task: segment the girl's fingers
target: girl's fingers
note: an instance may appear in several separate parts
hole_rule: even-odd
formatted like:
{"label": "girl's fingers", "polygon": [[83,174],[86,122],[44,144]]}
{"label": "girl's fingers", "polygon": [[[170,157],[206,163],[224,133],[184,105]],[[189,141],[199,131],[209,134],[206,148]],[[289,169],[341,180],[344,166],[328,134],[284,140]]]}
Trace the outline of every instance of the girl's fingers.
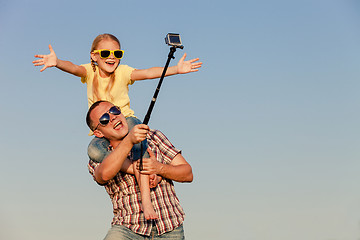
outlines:
{"label": "girl's fingers", "polygon": [[52,48],[51,44],[49,44],[49,48],[50,52],[54,52],[53,48]]}
{"label": "girl's fingers", "polygon": [[147,150],[149,154],[150,158],[154,157],[154,154],[148,147]]}
{"label": "girl's fingers", "polygon": [[192,63],[195,62],[199,60],[199,58],[197,58],[189,60],[191,64]]}
{"label": "girl's fingers", "polygon": [[44,58],[45,55],[36,55],[33,57],[38,58]]}
{"label": "girl's fingers", "polygon": [[186,57],[186,53],[185,52],[179,61],[180,63],[180,61],[184,61]]}
{"label": "girl's fingers", "polygon": [[39,60],[34,60],[33,63],[39,63],[43,62],[43,59],[37,59]]}

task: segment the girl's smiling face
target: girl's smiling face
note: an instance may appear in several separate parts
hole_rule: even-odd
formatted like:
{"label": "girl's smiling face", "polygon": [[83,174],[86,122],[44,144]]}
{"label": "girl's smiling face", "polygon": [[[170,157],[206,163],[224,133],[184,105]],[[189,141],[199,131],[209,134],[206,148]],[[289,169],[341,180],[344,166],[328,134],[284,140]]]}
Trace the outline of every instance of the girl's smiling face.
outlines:
{"label": "girl's smiling face", "polygon": [[[99,53],[95,53],[91,52],[91,58],[96,62],[97,62],[99,69],[99,73],[101,77],[105,78],[110,76],[116,69],[120,62],[120,59],[115,58],[113,54],[112,54],[107,58],[101,58]],[[120,45],[115,41],[110,39],[102,39],[97,45],[95,50],[105,49],[112,50],[116,50],[120,49]]]}

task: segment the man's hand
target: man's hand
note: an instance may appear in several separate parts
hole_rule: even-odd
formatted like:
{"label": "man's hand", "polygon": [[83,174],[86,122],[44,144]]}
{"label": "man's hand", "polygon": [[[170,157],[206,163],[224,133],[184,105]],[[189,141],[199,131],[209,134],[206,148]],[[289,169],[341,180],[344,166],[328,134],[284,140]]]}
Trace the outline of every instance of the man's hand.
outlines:
{"label": "man's hand", "polygon": [[139,169],[140,161],[138,160],[136,164],[137,170],[139,170],[141,174],[146,174],[148,175],[155,174],[159,175],[163,166],[163,164],[157,161],[153,153],[153,152],[148,149],[147,149],[150,156],[150,158],[143,158],[143,169],[141,172]]}
{"label": "man's hand", "polygon": [[39,71],[41,72],[43,71],[47,68],[51,67],[55,67],[57,64],[57,57],[51,45],[49,43],[49,46],[50,54],[46,55],[35,55],[36,58],[40,58],[40,59],[33,61],[34,66],[40,66],[44,65],[44,67]]}
{"label": "man's hand", "polygon": [[202,62],[198,62],[199,58],[192,59],[185,62],[186,54],[185,52],[184,54],[177,64],[177,68],[178,74],[182,74],[191,72],[195,72],[199,70],[198,68],[199,68],[202,66]]}
{"label": "man's hand", "polygon": [[149,128],[147,125],[143,124],[137,124],[139,125],[135,125],[129,133],[127,137],[129,137],[130,141],[134,144],[140,143],[141,142],[146,139],[147,134],[149,130]]}

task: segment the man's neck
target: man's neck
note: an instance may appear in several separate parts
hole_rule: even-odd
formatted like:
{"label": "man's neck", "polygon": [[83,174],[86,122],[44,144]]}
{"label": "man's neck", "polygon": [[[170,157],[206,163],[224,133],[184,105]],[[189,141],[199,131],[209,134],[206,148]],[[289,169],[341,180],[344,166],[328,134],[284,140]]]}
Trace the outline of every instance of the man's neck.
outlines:
{"label": "man's neck", "polygon": [[126,136],[121,139],[117,139],[109,140],[110,144],[113,148],[116,148],[128,135],[127,133]]}
{"label": "man's neck", "polygon": [[110,146],[113,148],[115,148],[123,141],[121,140],[111,140],[110,142]]}

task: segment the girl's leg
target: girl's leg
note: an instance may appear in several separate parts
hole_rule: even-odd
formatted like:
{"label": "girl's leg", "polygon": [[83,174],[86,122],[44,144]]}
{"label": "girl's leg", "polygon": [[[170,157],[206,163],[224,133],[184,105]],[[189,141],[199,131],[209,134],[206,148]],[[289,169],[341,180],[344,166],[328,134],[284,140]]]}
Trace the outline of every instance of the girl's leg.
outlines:
{"label": "girl's leg", "polygon": [[88,155],[90,159],[96,162],[102,162],[105,157],[110,153],[108,150],[110,144],[108,140],[104,138],[102,138],[94,137],[90,143],[88,147]]}
{"label": "girl's leg", "polygon": [[[151,201],[150,192],[149,179],[149,175],[140,174],[140,173],[136,168],[135,163],[133,166],[136,178],[139,185],[141,195],[142,209],[144,213],[145,219],[149,220],[152,219],[157,219],[158,217],[152,205]],[[138,159],[142,156],[149,159],[149,155],[147,151],[147,142],[145,138],[145,140],[138,144],[134,145],[131,151],[132,151],[133,160],[137,160]],[[128,125],[129,131],[136,125],[143,123],[138,119],[134,117],[128,117],[126,118]],[[144,145],[143,146],[143,152],[141,152],[141,146],[140,144]]]}
{"label": "girl's leg", "polygon": [[158,216],[153,207],[151,200],[150,194],[149,179],[149,175],[141,174],[140,173],[136,168],[135,164],[133,164],[133,167],[136,178],[139,185],[141,197],[142,211],[143,209],[145,219],[149,220],[158,218]]}
{"label": "girl's leg", "polygon": [[[140,154],[142,154],[144,158],[149,158],[149,155],[147,151],[148,144],[146,139],[140,143],[134,145],[131,151],[132,151],[133,159],[134,160],[140,159],[141,155]],[[140,120],[135,117],[128,117],[126,118],[129,130],[130,131],[135,125],[142,124],[142,123]],[[139,144],[142,144],[143,148],[143,152],[141,153],[141,145]]]}

